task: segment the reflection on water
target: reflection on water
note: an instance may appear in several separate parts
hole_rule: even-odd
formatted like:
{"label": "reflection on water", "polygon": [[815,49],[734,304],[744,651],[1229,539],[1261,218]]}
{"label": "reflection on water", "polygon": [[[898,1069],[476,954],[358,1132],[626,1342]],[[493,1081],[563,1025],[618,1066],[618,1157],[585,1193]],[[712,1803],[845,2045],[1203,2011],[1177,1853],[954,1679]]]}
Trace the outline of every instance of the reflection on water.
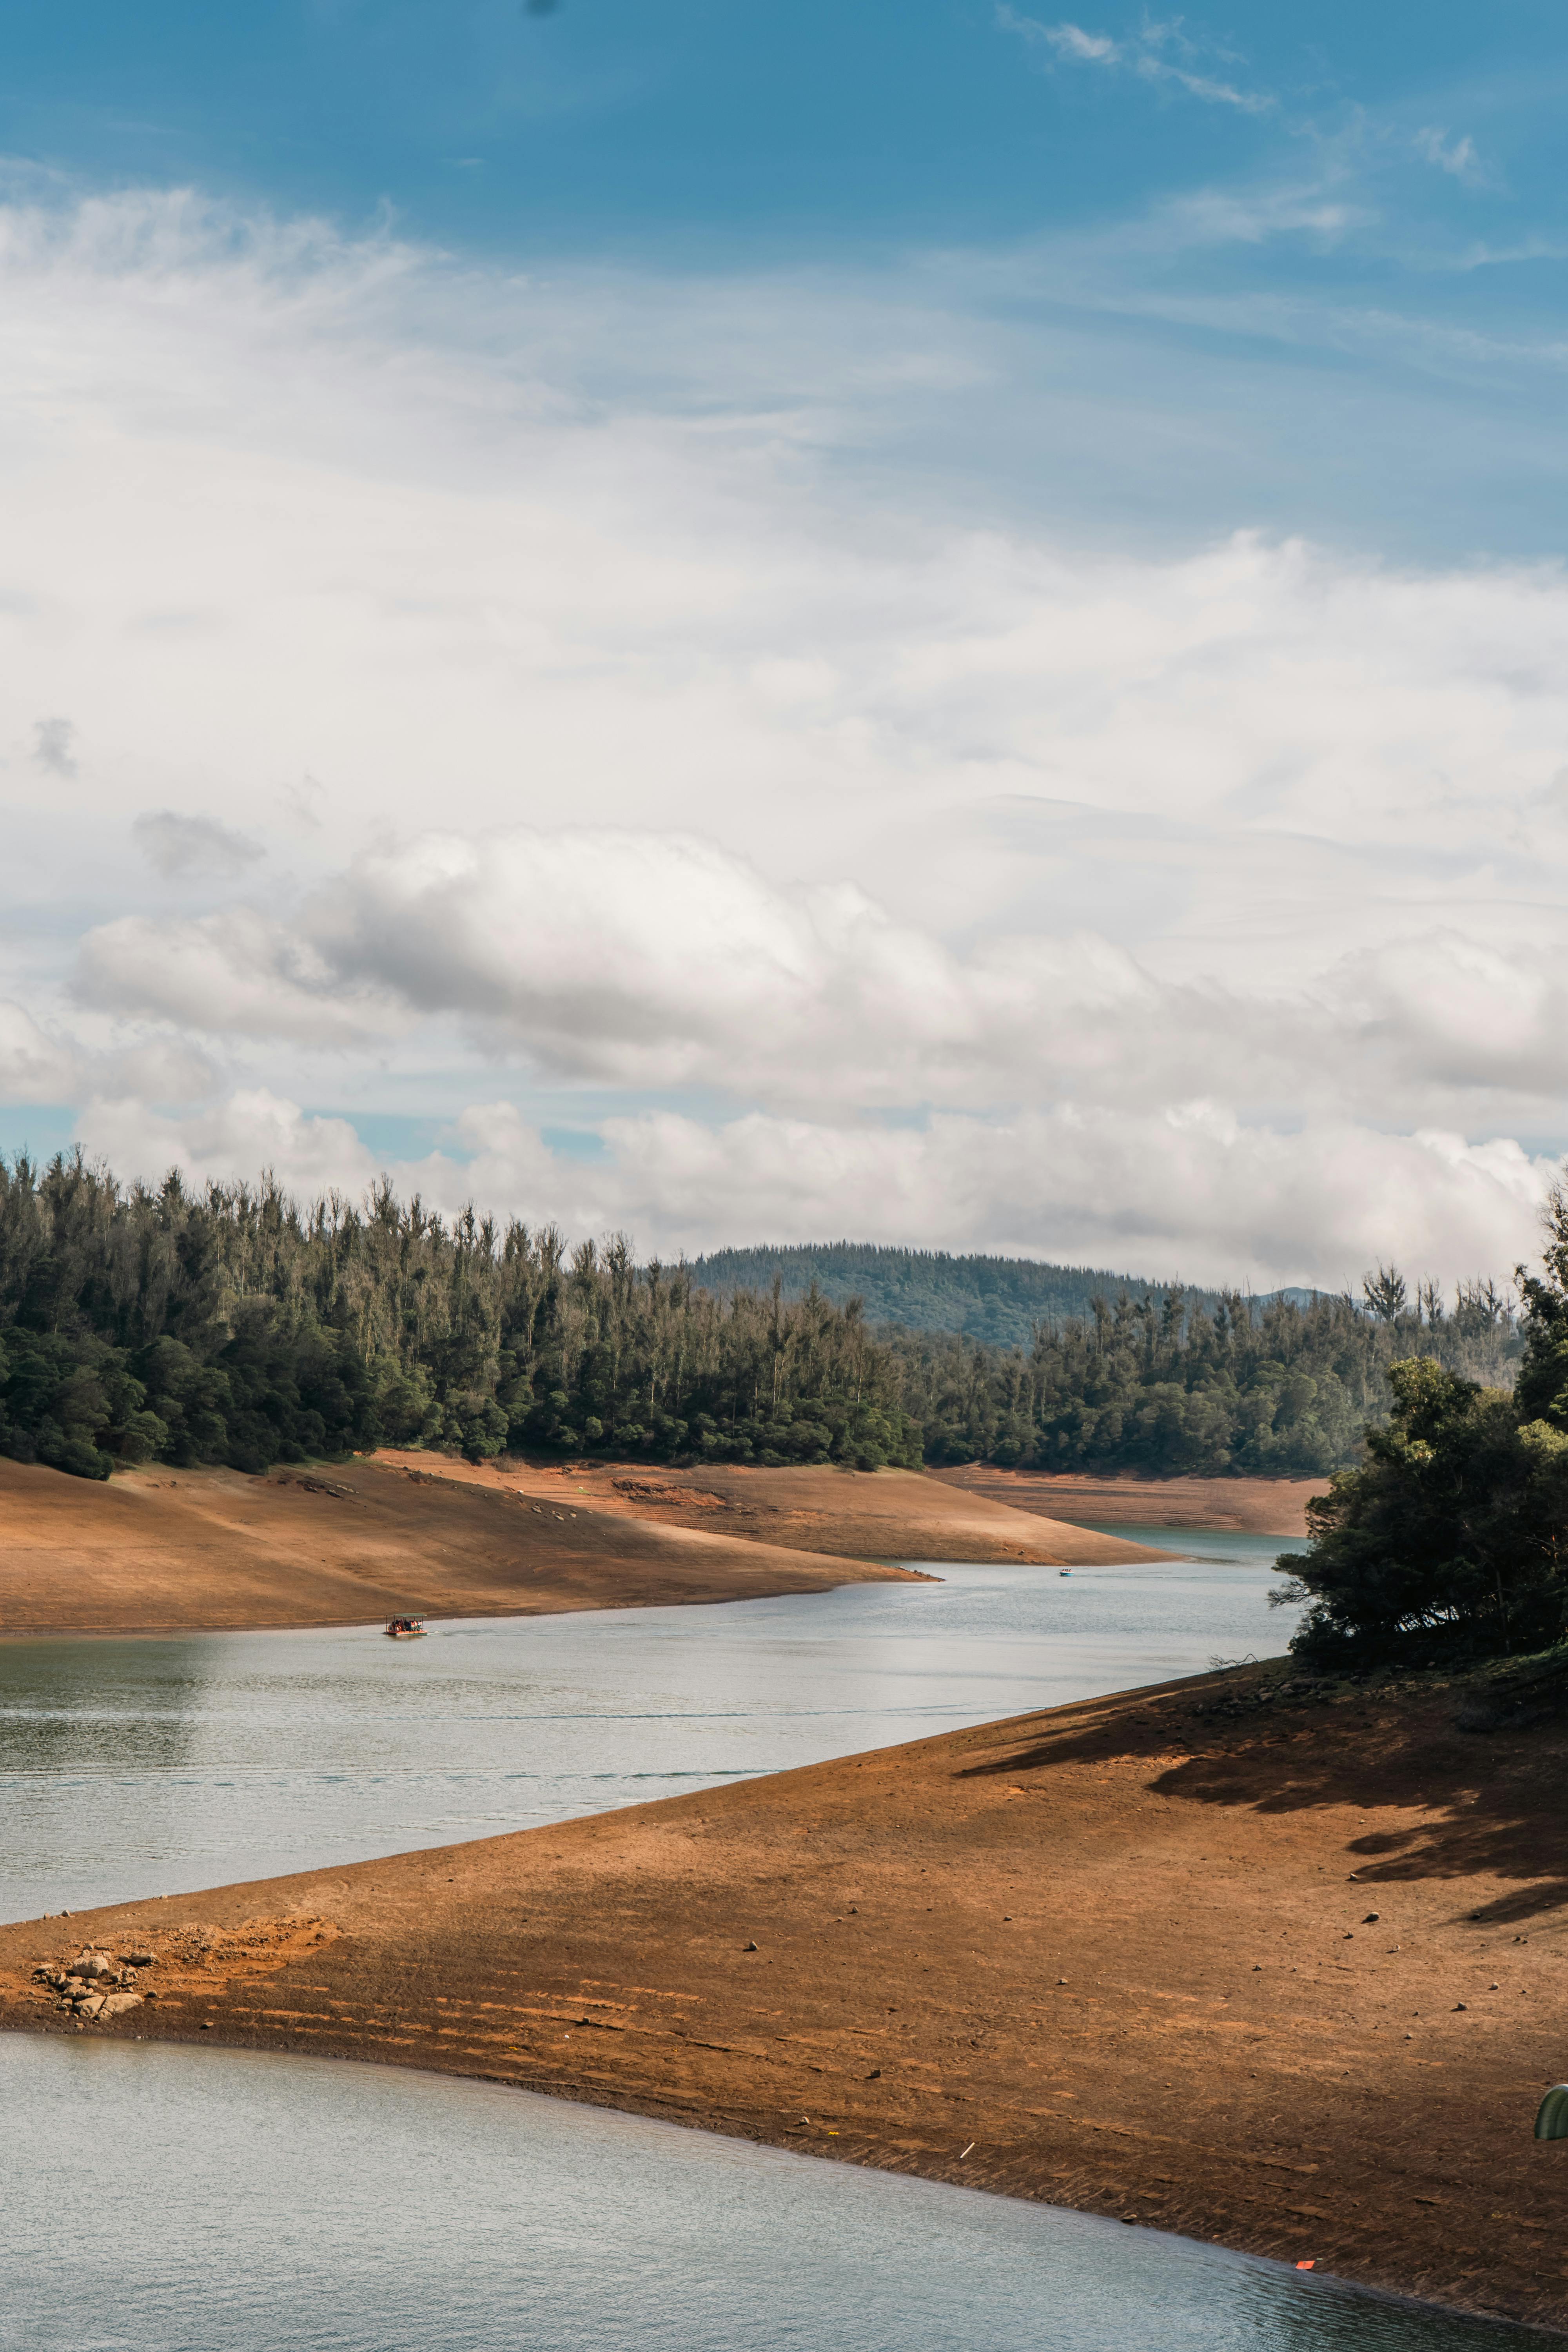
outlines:
{"label": "reflection on water", "polygon": [[1168,1564],[1073,1571],[1012,1566],[942,1568],[940,1583],[849,1586],[834,1592],[728,1604],[442,1623],[424,1643],[393,1644],[374,1628],[157,1639],[0,1643],[0,1794],[7,1829],[0,1856],[0,1918],[247,1879],[523,1828],[1202,1669],[1213,1655],[1279,1650],[1291,1622],[1265,1601],[1278,1539],[1183,1531],[1164,1539],[1203,1556]]}
{"label": "reflection on water", "polygon": [[1287,2269],[1079,2214],[879,2174],[468,2082],[304,2059],[0,2035],[0,2209],[5,2216],[0,2346],[37,2352],[1479,2352],[1541,2339],[1364,2295]]}

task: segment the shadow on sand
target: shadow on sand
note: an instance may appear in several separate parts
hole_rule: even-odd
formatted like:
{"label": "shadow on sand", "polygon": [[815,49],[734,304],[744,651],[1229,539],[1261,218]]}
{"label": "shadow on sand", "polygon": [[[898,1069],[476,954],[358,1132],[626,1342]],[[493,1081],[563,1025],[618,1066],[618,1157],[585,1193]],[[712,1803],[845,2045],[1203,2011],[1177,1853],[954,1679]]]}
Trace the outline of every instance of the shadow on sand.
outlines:
{"label": "shadow on sand", "polygon": [[1242,1719],[1214,1720],[1237,1704],[1228,1694],[1258,1686],[1229,1676],[1082,1705],[1036,1719],[1040,1732],[964,1770],[963,1777],[1044,1773],[1068,1764],[1148,1759],[1150,1790],[1167,1799],[1200,1805],[1247,1806],[1261,1815],[1284,1816],[1322,1807],[1410,1811],[1411,1823],[1347,1840],[1351,1874],[1365,1886],[1417,1880],[1485,1878],[1512,1882],[1466,1916],[1501,1926],[1568,1906],[1568,1726],[1562,1719],[1491,1730],[1483,1738],[1464,1728],[1465,1694],[1458,1687],[1358,1692],[1297,1703],[1283,1697],[1255,1710],[1242,1700]]}

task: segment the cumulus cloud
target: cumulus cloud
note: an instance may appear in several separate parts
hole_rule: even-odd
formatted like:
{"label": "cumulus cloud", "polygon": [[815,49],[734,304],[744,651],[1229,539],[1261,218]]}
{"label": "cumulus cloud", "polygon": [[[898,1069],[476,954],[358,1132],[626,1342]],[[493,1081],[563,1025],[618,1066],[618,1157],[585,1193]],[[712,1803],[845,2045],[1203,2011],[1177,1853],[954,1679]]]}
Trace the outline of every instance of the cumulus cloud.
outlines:
{"label": "cumulus cloud", "polygon": [[[844,1230],[935,1248],[1048,1255],[1203,1282],[1354,1284],[1366,1264],[1382,1257],[1449,1279],[1477,1269],[1504,1271],[1536,1250],[1539,1207],[1552,1167],[1510,1141],[1478,1146],[1441,1130],[1395,1136],[1344,1120],[1321,1120],[1293,1131],[1243,1127],[1224,1108],[1200,1101],[1142,1113],[1062,1108],[1006,1118],[943,1114],[917,1127],[839,1124],[751,1113],[716,1125],[667,1110],[606,1120],[604,1156],[588,1163],[549,1150],[534,1123],[506,1100],[472,1106],[455,1124],[453,1148],[390,1170],[400,1187],[450,1213],[466,1202],[578,1234],[630,1229],[645,1252],[691,1253],[729,1242],[812,1240]],[[300,1192],[362,1190],[372,1176],[372,1159],[347,1121],[307,1115],[287,1099],[255,1090],[187,1119],[156,1118],[128,1105],[90,1105],[82,1120],[83,1139],[123,1169],[153,1177],[175,1165],[190,1175],[246,1176],[267,1165]]]}
{"label": "cumulus cloud", "polygon": [[321,1046],[362,1042],[388,1025],[388,1012],[363,992],[341,989],[331,970],[299,934],[252,908],[241,908],[184,920],[128,916],[92,929],[82,941],[74,986],[83,1003],[113,1014],[159,1016],[200,1032],[242,1037],[289,1038]]}
{"label": "cumulus cloud", "polygon": [[[810,1231],[1174,1263],[1197,1274],[1342,1280],[1389,1250],[1458,1272],[1525,1248],[1540,1166],[1512,1138],[1561,1136],[1568,1064],[1557,911],[1568,879],[1568,584],[1555,564],[1400,567],[1248,531],[1170,552],[1094,550],[848,481],[843,454],[916,385],[948,395],[974,354],[918,303],[850,336],[830,289],[544,287],[303,225],[241,225],[197,201],[142,198],[1,222],[0,469],[12,562],[32,583],[0,693],[0,740],[26,746],[37,709],[71,709],[90,677],[92,758],[71,781],[70,841],[30,759],[7,838],[18,925],[4,984],[21,1010],[12,1099],[88,1099],[83,1134],[128,1165],[241,1172],[268,1157],[299,1184],[363,1182],[369,1160],[347,1120],[297,1108],[436,1091],[460,1139],[406,1174],[445,1201],[483,1178],[489,1204],[635,1228],[647,1247]],[[562,1117],[601,1129],[604,1158],[568,1163],[538,1133]],[[47,1018],[71,956],[85,1045],[54,1044]],[[132,837],[186,894],[180,915],[123,845]],[[674,373],[688,341],[723,381]]]}
{"label": "cumulus cloud", "polygon": [[308,1200],[333,1188],[359,1192],[374,1178],[375,1162],[349,1121],[305,1113],[299,1106],[263,1088],[238,1090],[224,1101],[180,1118],[159,1116],[133,1099],[92,1098],[85,1106],[79,1123],[81,1140],[89,1152],[107,1160],[122,1178],[155,1181],[174,1169],[188,1178],[252,1181],[264,1170],[272,1171],[286,1186]]}
{"label": "cumulus cloud", "polygon": [[167,810],[141,814],[132,821],[132,835],[138,847],[158,873],[172,880],[221,878],[236,876],[267,854],[261,843],[208,817],[183,815]]}

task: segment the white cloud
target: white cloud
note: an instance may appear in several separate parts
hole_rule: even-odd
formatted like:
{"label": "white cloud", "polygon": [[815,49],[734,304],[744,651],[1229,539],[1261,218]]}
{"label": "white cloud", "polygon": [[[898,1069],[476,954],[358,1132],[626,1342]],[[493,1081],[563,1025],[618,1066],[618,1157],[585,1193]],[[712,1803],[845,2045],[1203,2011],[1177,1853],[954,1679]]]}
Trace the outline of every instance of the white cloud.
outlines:
{"label": "white cloud", "polygon": [[1468,184],[1479,184],[1485,176],[1472,136],[1451,138],[1445,130],[1426,126],[1415,132],[1415,145],[1425,160],[1445,173]]}
{"label": "white cloud", "polygon": [[353,1194],[362,1192],[377,1173],[375,1162],[350,1123],[338,1118],[308,1115],[295,1104],[261,1088],[238,1091],[213,1108],[179,1118],[160,1117],[133,1100],[92,1099],[84,1107],[79,1124],[80,1139],[90,1153],[104,1158],[122,1178],[156,1181],[173,1169],[187,1178],[253,1181],[263,1170],[274,1172],[284,1185],[307,1200],[336,1187]]}
{"label": "white cloud", "polygon": [[[918,1129],[749,1115],[715,1126],[668,1111],[605,1121],[605,1156],[589,1163],[552,1152],[515,1106],[500,1101],[473,1107],[456,1124],[466,1158],[439,1153],[391,1170],[400,1187],[450,1213],[468,1201],[535,1224],[553,1219],[574,1234],[630,1229],[645,1253],[691,1254],[729,1242],[818,1240],[843,1233],[921,1246],[1051,1256],[1204,1282],[1352,1284],[1379,1257],[1449,1280],[1477,1269],[1505,1271],[1537,1248],[1539,1207],[1552,1168],[1510,1142],[1476,1146],[1441,1130],[1401,1136],[1329,1118],[1291,1133],[1242,1127],[1224,1108],[1199,1101],[1145,1112],[1053,1109],[1005,1119],[942,1115]],[[246,1176],[266,1165],[300,1191],[362,1190],[373,1174],[372,1159],[345,1121],[305,1116],[293,1103],[255,1091],[188,1120],[155,1119],[127,1106],[90,1106],[81,1123],[84,1140],[123,1170],[153,1178],[173,1165],[192,1175]]]}
{"label": "white cloud", "polygon": [[1069,19],[1049,24],[1022,14],[1002,1],[994,16],[997,26],[1062,62],[1125,69],[1146,82],[1173,84],[1202,102],[1228,106],[1247,113],[1261,114],[1272,110],[1276,102],[1271,95],[1246,90],[1194,68],[1202,47],[1184,32],[1182,19],[1160,23],[1145,15],[1134,32],[1123,39],[1087,30]]}
{"label": "white cloud", "polygon": [[94,929],[82,941],[75,982],[82,1003],[114,1014],[162,1017],[203,1034],[244,1037],[290,1038],[325,1046],[362,1042],[389,1026],[389,1011],[363,992],[340,988],[331,970],[298,934],[249,908],[187,919],[127,916]]}
{"label": "white cloud", "polygon": [[[1518,1252],[1540,1170],[1510,1137],[1568,1133],[1559,913],[1568,876],[1568,583],[1554,564],[1401,568],[1246,531],[1173,555],[1085,550],[1026,525],[995,530],[843,471],[910,394],[965,386],[990,350],[911,298],[847,329],[853,289],[765,284],[631,289],[605,277],[544,285],[174,201],[121,199],[61,217],[0,215],[0,478],[16,594],[0,608],[0,730],[14,923],[4,947],[12,1099],[94,1098],[83,1132],[130,1167],[279,1165],[292,1182],[360,1184],[370,1161],[348,1124],[295,1105],[406,1102],[418,1070],[439,1076],[441,1114],[488,1102],[465,1134],[494,1202],[689,1246],[775,1229],[1176,1262],[1192,1271],[1340,1280],[1388,1252],[1456,1272]],[[539,1142],[535,1085],[617,1091],[603,1160],[561,1160]],[[37,709],[75,710],[92,757],[39,778]],[[55,1044],[58,992],[74,961],[81,1041]],[[409,1174],[446,1200],[468,1181],[451,1153]],[[185,890],[175,919],[137,845]]]}
{"label": "white cloud", "polygon": [[1068,20],[1051,25],[1027,17],[1005,5],[997,5],[994,20],[1000,28],[1013,32],[1029,43],[1047,47],[1058,56],[1075,61],[1109,65],[1120,62],[1123,53],[1121,44],[1108,36],[1088,32]]}
{"label": "white cloud", "polygon": [[77,1092],[83,1074],[83,1060],[73,1043],[64,1042],[47,1034],[24,1007],[13,1002],[0,1001],[0,1099],[17,1104],[68,1102]]}

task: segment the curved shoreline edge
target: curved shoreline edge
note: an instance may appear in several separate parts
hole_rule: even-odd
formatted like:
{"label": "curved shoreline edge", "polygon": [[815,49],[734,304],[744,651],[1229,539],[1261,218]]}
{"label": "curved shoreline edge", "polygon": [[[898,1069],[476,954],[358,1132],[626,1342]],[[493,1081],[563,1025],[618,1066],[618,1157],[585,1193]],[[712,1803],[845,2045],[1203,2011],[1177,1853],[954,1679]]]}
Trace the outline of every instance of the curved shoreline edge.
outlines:
{"label": "curved shoreline edge", "polygon": [[[1530,2138],[1535,2099],[1564,2069],[1560,2021],[1568,1968],[1568,1833],[1559,1802],[1568,1736],[1557,1722],[1475,1735],[1459,1728],[1460,1689],[1436,1683],[1320,1691],[1278,1665],[1173,1683],[507,1837],[0,1929],[0,2026],[319,2053],[466,2074],[930,2178],[1114,2215],[1487,2316],[1568,2328],[1568,2280],[1558,2249],[1564,2149]],[[87,1942],[120,1958],[150,1953],[121,2013],[86,2022],[33,1973]]]}
{"label": "curved shoreline edge", "polygon": [[342,1465],[282,1468],[259,1477],[226,1470],[137,1469],[101,1484],[0,1458],[0,1637],[164,1633],[363,1625],[398,1612],[459,1618],[715,1602],[825,1590],[853,1581],[920,1579],[903,1561],[985,1561],[1116,1565],[1166,1558],[1145,1547],[952,1490],[923,1474],[807,1469],[650,1473],[646,1465],[465,1464],[437,1455],[384,1453]]}

